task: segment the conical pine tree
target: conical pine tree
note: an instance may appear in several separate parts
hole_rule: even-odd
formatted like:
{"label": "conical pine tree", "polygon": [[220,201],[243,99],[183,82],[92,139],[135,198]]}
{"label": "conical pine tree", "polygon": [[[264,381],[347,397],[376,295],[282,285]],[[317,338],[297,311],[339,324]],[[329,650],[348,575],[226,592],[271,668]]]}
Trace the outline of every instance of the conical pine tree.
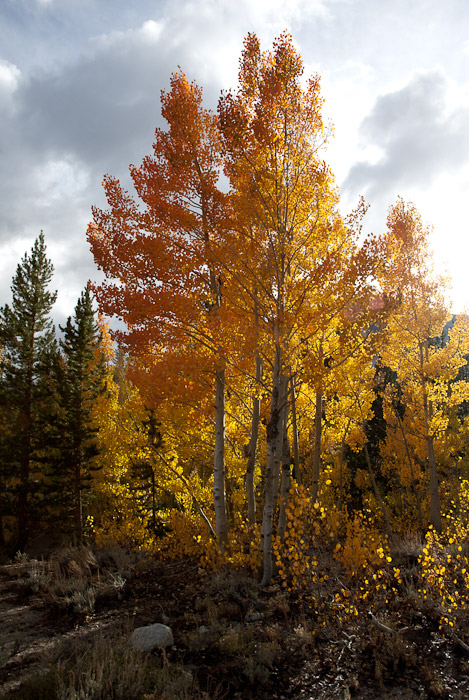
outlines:
{"label": "conical pine tree", "polygon": [[30,254],[25,255],[18,266],[12,282],[12,306],[6,305],[0,308],[0,342],[2,349],[0,364],[0,400],[3,414],[0,438],[1,477],[4,496],[2,504],[3,515],[9,515],[16,518],[18,532],[16,546],[23,549],[30,536],[33,522],[37,519],[42,494],[43,472],[41,464],[46,446],[47,425],[51,423],[46,416],[51,407],[51,365],[56,351],[55,330],[50,315],[57,293],[47,290],[53,275],[53,266],[47,255],[42,231],[34,244]]}
{"label": "conical pine tree", "polygon": [[83,535],[85,494],[89,491],[91,484],[91,471],[96,468],[94,460],[98,453],[97,438],[98,427],[93,420],[93,410],[97,396],[104,390],[105,366],[104,356],[100,350],[101,333],[95,319],[92,297],[88,286],[79,298],[75,310],[74,318],[69,317],[65,327],[60,327],[63,334],[60,344],[62,355],[59,371],[58,391],[61,410],[61,428],[59,465],[54,477],[54,488],[57,498],[56,502],[61,506],[63,527],[72,531],[75,537],[80,541]]}

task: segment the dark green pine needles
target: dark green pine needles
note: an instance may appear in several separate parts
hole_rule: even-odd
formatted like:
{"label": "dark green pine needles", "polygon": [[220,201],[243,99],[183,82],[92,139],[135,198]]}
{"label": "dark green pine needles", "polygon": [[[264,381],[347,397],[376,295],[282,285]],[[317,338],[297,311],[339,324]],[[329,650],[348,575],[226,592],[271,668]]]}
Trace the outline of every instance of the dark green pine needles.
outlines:
{"label": "dark green pine needles", "polygon": [[48,290],[53,273],[53,267],[47,255],[42,231],[34,244],[30,254],[25,255],[18,266],[12,282],[12,306],[6,305],[0,308],[0,412],[1,427],[0,436],[0,468],[1,518],[0,537],[4,539],[5,516],[15,516],[17,524],[17,533],[9,536],[16,540],[16,546],[22,550],[30,536],[33,523],[39,516],[44,494],[41,464],[47,450],[46,444],[50,423],[48,412],[53,408],[51,378],[51,369],[56,353],[55,331],[50,315],[57,293]]}

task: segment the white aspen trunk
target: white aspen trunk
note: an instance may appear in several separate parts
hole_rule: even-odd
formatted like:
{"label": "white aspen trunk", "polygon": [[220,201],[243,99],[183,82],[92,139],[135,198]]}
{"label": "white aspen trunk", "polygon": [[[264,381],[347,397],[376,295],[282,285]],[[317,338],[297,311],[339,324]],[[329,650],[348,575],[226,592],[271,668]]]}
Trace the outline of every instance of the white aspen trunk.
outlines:
{"label": "white aspen trunk", "polygon": [[432,407],[427,394],[425,380],[423,376],[424,354],[425,349],[425,358],[428,362],[428,343],[420,344],[420,361],[422,377],[422,386],[423,406],[427,453],[430,477],[430,518],[432,526],[439,532],[442,530],[441,511],[438,477],[434,449],[433,438],[430,433],[430,423],[432,412]]}
{"label": "white aspen trunk", "polygon": [[287,511],[289,500],[289,492],[291,480],[291,465],[290,467],[291,457],[290,446],[287,431],[287,420],[285,420],[283,445],[281,465],[282,464],[281,474],[280,497],[280,506],[277,530],[277,534],[283,543],[284,540],[286,527]]}
{"label": "white aspen trunk", "polygon": [[299,456],[299,441],[296,406],[296,385],[295,378],[292,374],[291,381],[291,411],[292,421],[293,443],[294,473],[294,478],[298,486],[301,485],[301,476]]}
{"label": "white aspen trunk", "polygon": [[247,501],[248,521],[250,525],[254,525],[256,520],[256,507],[254,482],[255,462],[258,440],[260,420],[260,412],[261,402],[257,392],[260,383],[262,378],[262,360],[259,353],[256,358],[256,393],[253,399],[253,409],[251,430],[251,434],[248,451],[248,459],[246,471],[246,491]]}
{"label": "white aspen trunk", "polygon": [[274,373],[274,379],[272,393],[270,418],[267,428],[267,460],[265,478],[265,498],[261,534],[261,546],[263,554],[263,574],[261,585],[265,586],[270,583],[272,576],[272,547],[273,519],[278,492],[279,473],[284,431],[284,420],[285,414],[284,407],[286,403],[288,378],[280,373],[280,354],[277,349]]}
{"label": "white aspen trunk", "polygon": [[214,485],[213,490],[217,540],[221,552],[223,552],[228,539],[228,523],[226,503],[225,480],[225,372],[223,368],[216,371],[216,387],[215,408],[216,412],[215,431],[214,470]]}
{"label": "white aspen trunk", "polygon": [[312,502],[315,503],[317,501],[319,484],[320,470],[321,441],[322,431],[322,387],[320,382],[316,389],[316,406],[314,440],[314,450],[312,476]]}

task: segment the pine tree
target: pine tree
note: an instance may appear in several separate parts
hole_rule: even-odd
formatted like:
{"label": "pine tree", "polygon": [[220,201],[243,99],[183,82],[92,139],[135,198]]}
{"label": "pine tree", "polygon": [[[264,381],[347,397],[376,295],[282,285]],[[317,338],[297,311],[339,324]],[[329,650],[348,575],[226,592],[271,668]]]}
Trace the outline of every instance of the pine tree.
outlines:
{"label": "pine tree", "polygon": [[55,470],[53,489],[62,510],[62,526],[66,529],[71,523],[73,533],[78,540],[82,538],[84,521],[83,515],[84,501],[84,494],[89,491],[91,483],[91,473],[95,466],[93,462],[98,453],[97,438],[98,427],[94,424],[92,414],[96,399],[104,389],[105,366],[104,356],[100,350],[101,333],[95,319],[92,297],[88,285],[77,302],[73,319],[69,317],[65,326],[60,328],[63,333],[60,343],[62,357],[59,368],[58,389],[61,412],[60,425],[60,446],[58,463]]}
{"label": "pine tree", "polygon": [[34,244],[30,255],[26,254],[18,266],[12,282],[12,306],[6,305],[0,308],[0,342],[2,346],[2,356],[0,362],[0,400],[2,407],[2,429],[0,441],[1,475],[6,496],[2,504],[3,515],[16,516],[18,530],[17,547],[23,549],[31,533],[31,526],[38,514],[38,505],[43,494],[42,487],[43,470],[41,464],[46,446],[47,426],[50,422],[46,416],[51,407],[50,369],[56,352],[55,330],[49,314],[56,299],[56,293],[47,290],[53,275],[53,266],[47,255],[42,231]]}

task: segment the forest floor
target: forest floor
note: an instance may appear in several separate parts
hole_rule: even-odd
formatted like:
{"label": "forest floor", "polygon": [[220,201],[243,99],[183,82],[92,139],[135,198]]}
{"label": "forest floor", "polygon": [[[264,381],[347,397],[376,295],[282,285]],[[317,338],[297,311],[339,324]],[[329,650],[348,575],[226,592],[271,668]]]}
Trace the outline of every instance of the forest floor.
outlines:
{"label": "forest floor", "polygon": [[[119,555],[107,555],[107,563],[72,561],[69,554],[53,566],[46,562],[24,561],[0,566],[0,699],[5,700],[133,700],[202,698],[351,700],[393,699],[405,700],[430,699],[461,700],[469,698],[469,653],[460,645],[440,632],[436,617],[402,598],[391,610],[382,611],[381,619],[396,632],[381,631],[373,620],[365,615],[343,624],[331,617],[330,623],[319,627],[314,613],[296,595],[284,592],[277,584],[263,589],[254,581],[235,572],[206,573],[190,560],[166,565],[118,562]],[[133,628],[158,622],[170,625],[174,635],[174,647],[144,657],[141,670],[135,655],[130,659],[127,640]],[[96,691],[97,678],[107,678],[108,690]],[[114,653],[103,652],[104,645]]]}

